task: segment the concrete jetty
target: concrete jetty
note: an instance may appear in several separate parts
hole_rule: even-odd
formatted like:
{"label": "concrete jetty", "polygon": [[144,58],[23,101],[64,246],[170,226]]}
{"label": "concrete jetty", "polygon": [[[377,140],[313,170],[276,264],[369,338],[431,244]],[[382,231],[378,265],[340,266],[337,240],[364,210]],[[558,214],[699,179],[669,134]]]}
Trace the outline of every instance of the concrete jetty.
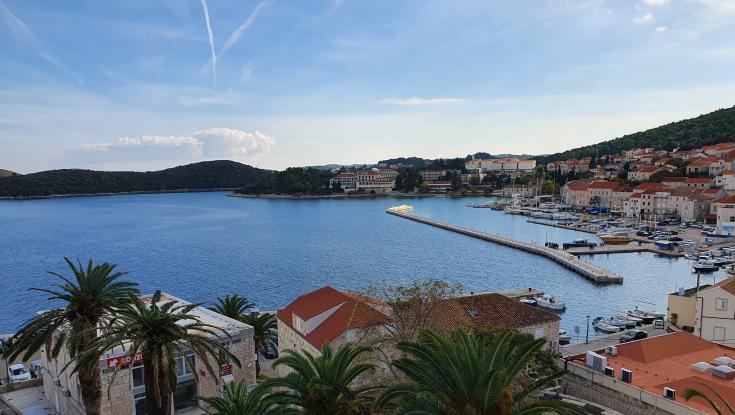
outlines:
{"label": "concrete jetty", "polygon": [[519,241],[499,235],[480,231],[475,229],[454,225],[438,221],[431,218],[409,213],[405,210],[386,209],[386,213],[396,216],[422,223],[468,236],[503,245],[545,257],[597,283],[604,284],[617,284],[623,282],[623,277],[596,265],[582,260],[573,255],[563,251],[527,242]]}

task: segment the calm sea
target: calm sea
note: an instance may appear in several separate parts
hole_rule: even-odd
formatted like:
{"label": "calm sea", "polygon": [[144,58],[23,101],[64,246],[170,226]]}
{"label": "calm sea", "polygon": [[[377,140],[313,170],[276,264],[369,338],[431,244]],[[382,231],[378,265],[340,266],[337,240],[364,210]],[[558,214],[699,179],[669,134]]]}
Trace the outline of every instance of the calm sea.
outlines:
{"label": "calm sea", "polygon": [[[183,194],[139,195],[28,201],[4,201],[0,203],[0,281],[4,290],[0,307],[0,333],[11,332],[40,309],[51,307],[44,294],[29,292],[30,287],[47,287],[58,281],[46,271],[66,272],[63,256],[115,263],[147,292],[159,289],[190,301],[207,303],[224,294],[242,294],[264,310],[282,307],[297,296],[327,284],[344,289],[359,289],[367,284],[383,280],[398,283],[414,278],[438,278],[462,283],[467,291],[502,290],[533,287],[565,299],[568,309],[562,316],[562,327],[572,334],[576,325],[584,329],[586,316],[609,315],[631,309],[640,300],[655,303],[656,310],[666,310],[666,294],[696,283],[689,260],[668,259],[649,254],[617,254],[587,258],[626,277],[623,285],[599,286],[543,258],[385,214],[385,208],[402,203],[414,204],[416,213],[525,240],[562,242],[591,235],[527,223],[525,217],[506,215],[486,209],[470,209],[465,204],[482,200],[434,198],[403,200],[390,199],[297,201],[230,198],[223,193],[187,193]],[[703,278],[703,284],[724,277],[720,274]]]}

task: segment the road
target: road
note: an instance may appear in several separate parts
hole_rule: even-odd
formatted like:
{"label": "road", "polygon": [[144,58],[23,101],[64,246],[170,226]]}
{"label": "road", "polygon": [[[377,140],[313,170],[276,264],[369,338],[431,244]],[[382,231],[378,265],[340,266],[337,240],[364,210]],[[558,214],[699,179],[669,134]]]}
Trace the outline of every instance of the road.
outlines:
{"label": "road", "polygon": [[[584,341],[577,343],[573,343],[569,345],[561,346],[560,349],[562,356],[566,357],[585,353],[589,351],[604,349],[609,345],[619,345],[619,339],[624,332],[621,332],[599,337],[590,338],[588,345]],[[638,328],[647,332],[649,337],[657,336],[666,334],[666,329],[654,329],[652,325],[648,325]]]}

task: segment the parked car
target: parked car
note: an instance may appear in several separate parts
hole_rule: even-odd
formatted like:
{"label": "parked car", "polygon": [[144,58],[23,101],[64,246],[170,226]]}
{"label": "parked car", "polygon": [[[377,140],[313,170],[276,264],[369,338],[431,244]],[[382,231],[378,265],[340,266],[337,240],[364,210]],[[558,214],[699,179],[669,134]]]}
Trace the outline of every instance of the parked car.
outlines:
{"label": "parked car", "polygon": [[620,343],[623,343],[638,340],[644,339],[648,337],[648,335],[645,331],[641,330],[628,330],[619,339]]}
{"label": "parked car", "polygon": [[673,236],[669,238],[670,241],[679,242],[683,241],[683,238],[677,236]]}
{"label": "parked car", "polygon": [[261,354],[267,359],[274,359],[278,357],[278,352],[277,348],[274,343],[270,342],[265,343],[265,347],[261,350]]}
{"label": "parked car", "polygon": [[636,236],[647,237],[651,236],[651,234],[649,232],[645,231],[638,231],[637,233],[636,231]]}
{"label": "parked car", "polygon": [[31,375],[29,371],[25,367],[23,364],[13,364],[8,367],[8,375],[11,382],[19,382],[31,379]]}

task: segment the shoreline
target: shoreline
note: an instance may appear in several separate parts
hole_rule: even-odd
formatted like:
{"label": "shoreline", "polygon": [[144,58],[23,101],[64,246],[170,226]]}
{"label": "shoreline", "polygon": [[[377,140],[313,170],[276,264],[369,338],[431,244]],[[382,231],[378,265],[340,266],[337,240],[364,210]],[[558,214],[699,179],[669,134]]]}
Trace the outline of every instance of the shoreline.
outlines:
{"label": "shoreline", "polygon": [[131,195],[148,194],[190,193],[221,192],[233,192],[238,188],[216,188],[212,189],[188,189],[140,191],[118,192],[93,193],[79,194],[74,193],[70,194],[57,194],[49,195],[27,196],[0,196],[0,201],[13,201],[36,200],[53,199],[76,198],[106,196]]}
{"label": "shoreline", "polygon": [[5,201],[20,201],[76,198],[130,195],[159,194],[188,193],[227,192],[232,192],[224,196],[240,198],[277,199],[300,200],[314,200],[329,199],[333,200],[352,199],[402,198],[427,198],[431,197],[446,198],[487,197],[496,197],[496,196],[480,194],[465,194],[411,193],[358,194],[337,194],[315,195],[285,194],[242,194],[234,192],[239,188],[216,188],[212,189],[187,189],[138,191],[118,192],[90,193],[79,193],[25,196],[0,196],[0,202]]}

